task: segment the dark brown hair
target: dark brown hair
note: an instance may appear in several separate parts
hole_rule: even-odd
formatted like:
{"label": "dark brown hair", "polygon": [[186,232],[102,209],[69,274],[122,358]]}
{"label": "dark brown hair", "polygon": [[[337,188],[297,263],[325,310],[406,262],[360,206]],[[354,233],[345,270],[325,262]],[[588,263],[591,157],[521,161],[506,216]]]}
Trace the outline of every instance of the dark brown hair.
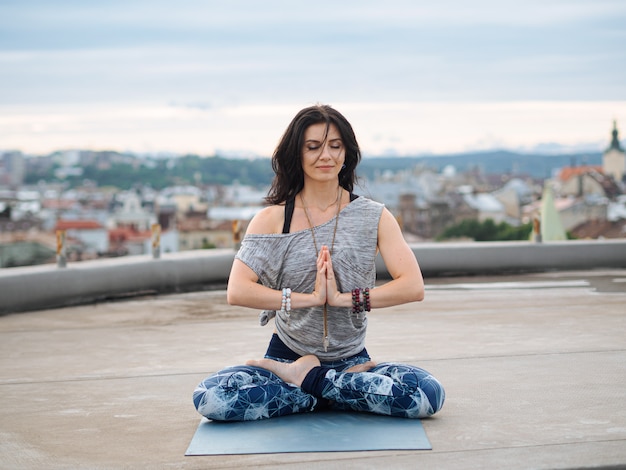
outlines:
{"label": "dark brown hair", "polygon": [[288,126],[274,152],[272,158],[272,168],[275,174],[266,201],[270,204],[280,204],[294,197],[302,190],[304,183],[304,175],[302,167],[302,151],[304,143],[304,134],[306,129],[313,124],[326,123],[327,129],[332,123],[336,126],[340,134],[345,150],[345,157],[344,166],[339,174],[339,185],[351,193],[356,181],[356,168],[361,159],[361,153],[352,126],[342,114],[328,105],[316,105],[300,110]]}

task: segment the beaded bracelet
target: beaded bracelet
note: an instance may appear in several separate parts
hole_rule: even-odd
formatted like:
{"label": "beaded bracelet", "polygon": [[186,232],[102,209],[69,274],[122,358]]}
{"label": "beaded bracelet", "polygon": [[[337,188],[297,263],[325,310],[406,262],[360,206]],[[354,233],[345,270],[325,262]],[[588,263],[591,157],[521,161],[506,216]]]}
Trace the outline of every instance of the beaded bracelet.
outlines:
{"label": "beaded bracelet", "polygon": [[283,288],[282,290],[281,307],[281,312],[289,314],[291,310],[291,289],[289,288]]}
{"label": "beaded bracelet", "polygon": [[361,313],[363,310],[363,303],[361,299],[361,291],[359,288],[355,288],[352,292],[352,313],[355,314]]}
{"label": "beaded bracelet", "polygon": [[363,292],[364,302],[363,301],[365,311],[367,311],[367,312],[371,311],[370,294],[370,290],[369,288],[365,288]]}

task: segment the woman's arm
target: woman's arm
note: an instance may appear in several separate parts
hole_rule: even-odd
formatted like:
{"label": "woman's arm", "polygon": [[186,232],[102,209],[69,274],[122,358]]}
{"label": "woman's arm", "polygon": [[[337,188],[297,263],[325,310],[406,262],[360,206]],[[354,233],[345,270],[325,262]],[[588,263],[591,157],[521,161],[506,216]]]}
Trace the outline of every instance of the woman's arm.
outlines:
{"label": "woman's arm", "polygon": [[[258,276],[248,266],[238,259],[234,259],[230,274],[227,289],[227,301],[230,305],[234,305],[266,310],[280,310],[282,301],[282,290],[275,290],[258,283]],[[312,293],[300,293],[291,291],[291,306],[293,309],[310,307],[324,304],[325,300],[325,292],[320,293],[318,289]]]}
{"label": "woman's arm", "polygon": [[[412,251],[404,239],[400,228],[394,217],[387,209],[383,209],[378,228],[378,247],[382,257],[391,276],[392,280],[379,287],[370,290],[370,304],[372,308],[379,308],[397,305],[410,302],[424,300],[424,282],[418,263]],[[329,305],[344,307],[349,307],[353,304],[351,292],[345,293],[338,293],[332,269],[332,261],[328,252],[325,257],[329,272],[327,289]]]}
{"label": "woman's arm", "polygon": [[399,225],[391,213],[385,207],[379,222],[378,247],[392,280],[370,291],[370,300],[372,308],[381,308],[416,301],[424,300],[424,282],[418,262],[404,238]]}
{"label": "woman's arm", "polygon": [[[235,305],[265,310],[280,310],[282,301],[282,290],[272,289],[259,283],[259,279],[256,273],[239,259],[235,259],[233,263],[229,277],[227,289],[227,302],[231,305]],[[246,234],[254,234],[280,233],[282,228],[284,207],[280,206],[272,206],[262,210],[250,221]],[[291,308],[304,308],[324,304],[326,296],[325,266],[318,256],[317,267],[318,273],[315,292],[311,293],[305,293],[291,292]]]}

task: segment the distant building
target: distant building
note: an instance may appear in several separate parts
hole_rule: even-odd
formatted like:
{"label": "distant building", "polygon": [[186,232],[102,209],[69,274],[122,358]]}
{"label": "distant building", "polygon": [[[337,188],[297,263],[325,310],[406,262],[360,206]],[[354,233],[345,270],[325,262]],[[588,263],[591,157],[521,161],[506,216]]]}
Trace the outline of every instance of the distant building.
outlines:
{"label": "distant building", "polygon": [[68,257],[74,252],[77,259],[94,258],[98,257],[100,253],[106,253],[109,249],[109,239],[107,231],[98,221],[92,220],[58,220],[54,230],[63,230],[66,232],[68,244]]}
{"label": "distant building", "polygon": [[177,213],[196,212],[205,212],[208,208],[208,203],[203,191],[196,187],[192,186],[175,186],[167,188],[162,191],[157,199],[157,203],[164,206],[169,205],[174,205]]}
{"label": "distant building", "polygon": [[612,199],[619,195],[620,191],[615,179],[605,174],[603,168],[599,166],[579,166],[577,167],[565,167],[561,169],[557,179],[559,195],[563,197],[567,196],[580,197],[592,196],[605,197]]}
{"label": "distant building", "polygon": [[472,191],[467,191],[462,194],[463,202],[476,211],[478,221],[483,222],[489,219],[493,220],[496,224],[503,222],[507,217],[506,207],[500,200],[490,193],[475,193]]}
{"label": "distant building", "polygon": [[132,227],[123,226],[108,230],[109,243],[110,247],[107,256],[141,255],[146,253],[145,245],[151,240],[152,235],[151,231],[140,231]]}
{"label": "distant building", "polygon": [[624,150],[621,148],[619,140],[617,125],[615,120],[613,124],[612,139],[610,144],[603,155],[603,170],[605,174],[610,175],[614,178],[616,182],[623,182],[626,171],[626,156]]}
{"label": "distant building", "polygon": [[[130,226],[123,226],[112,229],[108,231],[109,243],[110,247],[107,256],[145,255],[152,253],[152,230],[139,230]],[[160,233],[159,240],[160,253],[174,253],[179,251],[179,235],[177,230],[168,230]]]}
{"label": "distant building", "polygon": [[150,231],[151,225],[157,221],[156,216],[148,210],[142,207],[141,201],[139,197],[135,192],[129,191],[117,195],[122,202],[122,207],[115,210],[111,216],[109,223],[111,228],[131,227],[138,232],[145,232]]}
{"label": "distant building", "polygon": [[12,151],[0,155],[0,186],[6,186],[12,188],[17,188],[23,183],[25,174],[25,161],[21,152],[17,151]]}
{"label": "distant building", "polygon": [[155,211],[157,216],[157,221],[161,226],[163,230],[167,230],[176,228],[177,208],[176,204],[163,198],[162,200],[159,198],[155,207]]}
{"label": "distant building", "polygon": [[234,244],[231,221],[221,221],[217,222],[204,218],[188,217],[178,223],[179,239],[179,247],[180,251],[211,248],[233,248]]}
{"label": "distant building", "polygon": [[506,221],[512,225],[518,225],[522,219],[522,207],[527,204],[532,202],[533,195],[531,187],[525,182],[518,178],[513,178],[506,183],[503,187],[491,193],[503,206],[505,211]]}
{"label": "distant building", "polygon": [[[590,221],[606,221],[607,217],[607,202],[606,198],[591,196],[582,198],[569,196],[565,197],[553,197],[551,193],[548,194],[551,200],[549,205],[551,210],[554,209],[558,215],[559,222],[565,231],[570,231],[575,228]],[[543,214],[545,203],[543,197],[542,200],[536,201],[531,204],[526,205],[523,209],[524,216],[523,220],[527,222],[532,220],[537,216],[541,217],[542,224],[546,223],[546,219],[555,218],[554,214],[548,215]],[[544,242],[550,239],[544,238]],[[544,191],[544,198],[547,196]]]}
{"label": "distant building", "polygon": [[263,206],[243,206],[241,207],[210,207],[207,213],[207,217],[211,220],[216,221],[234,221],[232,220],[248,221],[252,219],[255,215],[263,209]]}
{"label": "distant building", "polygon": [[430,213],[427,206],[422,203],[417,201],[416,195],[412,193],[399,194],[398,201],[398,207],[395,211],[396,218],[403,232],[415,235],[425,238],[430,238],[434,235],[431,232]]}
{"label": "distant building", "polygon": [[[179,251],[180,242],[179,237],[179,230],[168,230],[160,233],[159,240],[159,249],[161,253],[175,253]],[[151,232],[150,237],[146,237],[143,242],[143,252],[138,254],[150,254],[154,251],[152,245],[153,241]]]}

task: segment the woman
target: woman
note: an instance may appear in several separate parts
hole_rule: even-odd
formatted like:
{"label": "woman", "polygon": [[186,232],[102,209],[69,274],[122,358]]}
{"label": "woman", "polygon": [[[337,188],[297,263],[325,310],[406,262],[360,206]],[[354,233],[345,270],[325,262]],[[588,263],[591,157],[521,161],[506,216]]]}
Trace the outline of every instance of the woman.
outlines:
{"label": "woman", "polygon": [[[319,105],[302,109],[290,123],[273,155],[272,164],[275,175],[267,200],[270,204],[252,219],[232,267],[227,290],[228,304],[262,309],[261,325],[274,318],[275,329],[264,358],[220,371],[201,382],[194,392],[194,404],[201,414],[212,420],[235,421],[260,419],[325,408],[360,411],[411,418],[431,416],[441,408],[446,394],[439,382],[427,372],[414,366],[386,363],[374,364],[364,346],[368,312],[373,308],[381,308],[424,299],[424,284],[419,266],[394,217],[383,205],[352,193],[356,177],[355,170],[361,155],[352,127],[343,115],[329,106]],[[375,261],[379,251],[393,280],[375,288]]]}

